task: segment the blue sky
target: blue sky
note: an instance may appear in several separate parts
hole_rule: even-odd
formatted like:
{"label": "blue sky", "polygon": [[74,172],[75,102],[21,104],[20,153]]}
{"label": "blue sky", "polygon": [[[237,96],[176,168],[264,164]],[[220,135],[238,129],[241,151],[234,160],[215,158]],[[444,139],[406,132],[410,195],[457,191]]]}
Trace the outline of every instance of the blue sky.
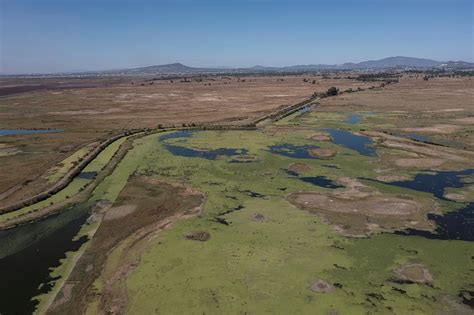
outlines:
{"label": "blue sky", "polygon": [[313,1],[227,0],[216,1],[182,0],[170,1],[120,0],[0,0],[0,73],[19,73],[50,72],[74,70],[93,70],[132,67],[179,62],[193,66],[250,66],[257,65],[276,66],[300,64],[356,62],[399,55],[429,58],[437,60],[473,60],[473,5],[471,0],[396,0]]}

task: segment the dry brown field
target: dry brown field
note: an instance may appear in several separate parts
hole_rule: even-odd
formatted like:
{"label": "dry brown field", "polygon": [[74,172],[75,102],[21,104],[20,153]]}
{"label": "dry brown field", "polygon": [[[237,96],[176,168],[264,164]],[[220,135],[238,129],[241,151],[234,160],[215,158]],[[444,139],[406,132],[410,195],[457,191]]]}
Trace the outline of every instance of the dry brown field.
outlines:
{"label": "dry brown field", "polygon": [[287,76],[225,77],[221,76],[165,80],[153,80],[142,78],[102,78],[80,79],[66,78],[0,79],[0,129],[38,129],[50,128],[63,129],[65,132],[58,133],[6,136],[0,136],[0,173],[0,200],[10,203],[43,190],[50,185],[42,175],[80,148],[131,128],[153,128],[161,124],[165,126],[195,123],[234,124],[242,124],[274,110],[279,107],[300,102],[316,92],[326,91],[330,86],[336,86],[342,89],[362,87],[366,87],[371,84],[348,79],[324,79],[320,76],[303,75],[299,76]]}
{"label": "dry brown field", "polygon": [[[333,85],[342,91],[348,89],[367,88],[378,83],[308,75],[288,76],[260,76],[234,77],[216,76],[154,80],[142,78],[112,78],[71,79],[67,78],[27,79],[4,79],[0,80],[0,112],[0,129],[34,129],[55,128],[65,130],[59,133],[1,136],[0,141],[0,200],[10,203],[42,191],[51,183],[47,181],[45,175],[63,160],[80,149],[128,129],[189,124],[243,124],[281,107],[302,101],[315,92],[325,91]],[[324,112],[387,112],[387,128],[383,131],[426,134],[442,143],[464,149],[474,150],[474,135],[471,127],[474,123],[474,81],[470,78],[433,78],[425,82],[421,75],[404,75],[397,84],[388,85],[382,89],[367,90],[324,99],[316,110]],[[12,88],[16,89],[12,95]]]}

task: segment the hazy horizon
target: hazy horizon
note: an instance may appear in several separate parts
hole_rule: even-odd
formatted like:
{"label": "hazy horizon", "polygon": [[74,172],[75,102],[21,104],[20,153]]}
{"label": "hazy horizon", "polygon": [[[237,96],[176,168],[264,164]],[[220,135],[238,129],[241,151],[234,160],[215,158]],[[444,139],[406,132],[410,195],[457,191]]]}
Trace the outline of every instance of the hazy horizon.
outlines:
{"label": "hazy horizon", "polygon": [[393,56],[424,58],[440,61],[456,60],[473,61],[473,6],[471,1],[422,0],[385,2],[381,1],[320,1],[316,3],[304,1],[229,1],[224,3],[215,1],[111,1],[107,0],[89,1],[19,1],[3,0],[1,4],[0,43],[0,73],[36,73],[103,70],[129,68],[178,62],[193,67],[220,67],[285,66],[301,64],[338,64],[381,59]]}

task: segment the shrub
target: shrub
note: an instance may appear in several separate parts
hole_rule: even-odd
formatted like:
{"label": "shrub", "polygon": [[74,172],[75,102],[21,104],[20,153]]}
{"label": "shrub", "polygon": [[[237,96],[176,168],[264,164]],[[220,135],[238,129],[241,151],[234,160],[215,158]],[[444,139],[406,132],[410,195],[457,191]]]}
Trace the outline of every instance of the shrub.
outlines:
{"label": "shrub", "polygon": [[326,91],[327,96],[333,96],[338,95],[339,91],[336,87],[330,87],[327,91],[327,93]]}

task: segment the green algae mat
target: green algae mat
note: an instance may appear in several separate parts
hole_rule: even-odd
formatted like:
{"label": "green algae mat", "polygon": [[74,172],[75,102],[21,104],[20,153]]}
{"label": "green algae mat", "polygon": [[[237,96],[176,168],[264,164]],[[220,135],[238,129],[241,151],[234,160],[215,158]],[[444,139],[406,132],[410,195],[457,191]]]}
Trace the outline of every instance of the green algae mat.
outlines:
{"label": "green algae mat", "polygon": [[[380,177],[380,155],[392,153],[381,148],[375,156],[362,155],[352,149],[326,141],[314,141],[310,137],[327,127],[356,131],[361,126],[345,125],[329,115],[321,124],[321,114],[311,113],[301,116],[295,115],[286,121],[259,131],[211,131],[176,133],[167,137],[155,135],[141,141],[155,144],[136,172],[172,182],[183,182],[206,194],[206,202],[201,216],[176,222],[149,243],[127,280],[127,312],[131,314],[244,314],[278,313],[285,314],[364,314],[368,313],[429,314],[445,311],[459,313],[472,311],[468,305],[473,288],[473,261],[474,245],[468,241],[404,235],[394,233],[411,227],[420,228],[414,218],[400,210],[396,219],[384,212],[348,214],[343,212],[327,213],[324,203],[308,210],[289,202],[288,196],[302,191],[331,196],[335,200],[371,200],[372,196],[387,198],[401,197],[413,201],[415,210],[423,215],[415,219],[427,223],[421,228],[434,231],[436,223],[427,219],[427,212],[446,212],[465,205],[435,199],[431,193],[363,181]],[[337,149],[337,155],[329,159],[319,159],[305,154],[311,146]],[[332,180],[346,187],[336,189],[301,179],[314,178]],[[194,231],[206,231],[211,237],[205,241],[188,240],[185,236]],[[388,174],[412,178],[416,172],[393,168]],[[295,162],[306,165],[300,172],[290,170]],[[275,150],[271,147],[289,145],[282,150]]]}
{"label": "green algae mat", "polygon": [[[474,236],[474,205],[469,199],[459,200],[471,192],[473,167],[461,153],[442,147],[423,147],[423,155],[418,151],[420,146],[376,132],[386,127],[388,114],[362,112],[360,121],[348,120],[344,114],[313,111],[293,114],[275,124],[253,131],[179,131],[149,135],[135,140],[132,148],[112,172],[93,192],[88,204],[100,203],[109,207],[121,224],[141,214],[137,200],[146,199],[149,208],[157,191],[123,189],[135,181],[176,186],[183,194],[202,194],[204,202],[197,214],[196,209],[156,226],[150,225],[111,245],[103,266],[82,267],[86,270],[104,270],[99,274],[86,274],[63,281],[76,258],[70,252],[53,271],[56,280],[51,283],[57,296],[42,295],[40,309],[49,308],[49,313],[78,313],[77,309],[85,309],[86,313],[110,312],[134,314],[397,314],[472,313]],[[457,171],[446,173],[421,168],[399,167],[397,161],[430,157],[429,153],[445,159],[446,167]],[[108,241],[97,220],[83,226],[76,239],[97,229],[104,242]],[[73,290],[82,277],[88,278],[87,294]],[[86,256],[98,250],[91,241],[77,251]],[[98,170],[109,157],[96,161]],[[423,178],[436,182],[436,186],[425,183]],[[130,191],[136,191],[137,196],[130,196]],[[84,307],[74,309],[80,302]]]}

